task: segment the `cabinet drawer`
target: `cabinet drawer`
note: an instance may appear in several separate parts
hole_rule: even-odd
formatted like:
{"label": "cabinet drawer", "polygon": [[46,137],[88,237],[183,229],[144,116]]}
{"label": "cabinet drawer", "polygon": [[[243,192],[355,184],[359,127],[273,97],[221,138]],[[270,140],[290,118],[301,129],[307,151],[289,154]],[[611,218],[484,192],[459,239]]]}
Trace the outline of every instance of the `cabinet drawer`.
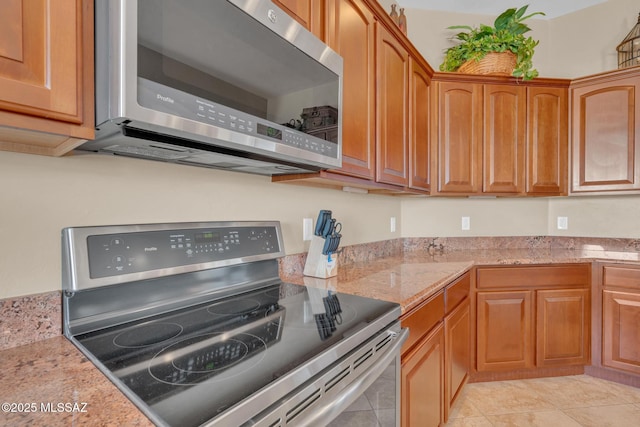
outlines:
{"label": "cabinet drawer", "polygon": [[640,268],[627,267],[621,266],[605,266],[603,269],[603,285],[606,287],[617,287],[637,290],[640,291]]}
{"label": "cabinet drawer", "polygon": [[525,288],[547,286],[562,286],[566,287],[583,286],[588,286],[590,282],[590,268],[589,264],[579,264],[575,265],[549,266],[528,266],[482,267],[477,269],[477,289],[488,289]]}
{"label": "cabinet drawer", "polygon": [[453,283],[445,288],[445,312],[448,314],[464,300],[469,295],[470,285],[470,273],[466,273],[458,279]]}
{"label": "cabinet drawer", "polygon": [[401,323],[402,327],[409,328],[409,335],[402,349],[403,353],[412,348],[416,342],[420,340],[423,336],[427,335],[430,330],[440,322],[441,322],[444,316],[444,291],[440,292],[401,318]]}

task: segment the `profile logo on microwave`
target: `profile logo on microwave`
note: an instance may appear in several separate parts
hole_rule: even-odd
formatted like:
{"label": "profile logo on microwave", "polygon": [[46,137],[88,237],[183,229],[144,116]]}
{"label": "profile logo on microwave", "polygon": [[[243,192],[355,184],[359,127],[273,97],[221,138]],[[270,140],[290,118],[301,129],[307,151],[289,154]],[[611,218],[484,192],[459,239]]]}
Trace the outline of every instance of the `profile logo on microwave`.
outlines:
{"label": "profile logo on microwave", "polygon": [[163,102],[167,102],[172,104],[175,102],[172,98],[168,96],[164,96],[160,94],[157,94],[157,99],[163,101]]}

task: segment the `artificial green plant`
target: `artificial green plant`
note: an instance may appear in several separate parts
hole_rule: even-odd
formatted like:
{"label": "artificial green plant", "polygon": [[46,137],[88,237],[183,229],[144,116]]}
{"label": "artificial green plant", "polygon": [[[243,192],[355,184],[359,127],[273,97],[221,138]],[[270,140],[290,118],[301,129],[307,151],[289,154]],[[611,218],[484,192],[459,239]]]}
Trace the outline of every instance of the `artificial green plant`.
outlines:
{"label": "artificial green plant", "polygon": [[460,43],[446,50],[444,62],[440,66],[440,71],[455,71],[468,60],[480,61],[488,52],[501,52],[510,51],[516,55],[516,65],[512,75],[529,81],[538,75],[537,70],[533,68],[532,58],[536,47],[539,42],[530,37],[526,37],[523,35],[531,30],[523,21],[536,15],[546,15],[542,12],[537,12],[524,16],[529,5],[525,5],[519,9],[513,8],[508,9],[495,19],[494,28],[483,24],[476,28],[468,26],[452,26],[447,29],[463,29],[468,31],[458,33],[455,37]]}

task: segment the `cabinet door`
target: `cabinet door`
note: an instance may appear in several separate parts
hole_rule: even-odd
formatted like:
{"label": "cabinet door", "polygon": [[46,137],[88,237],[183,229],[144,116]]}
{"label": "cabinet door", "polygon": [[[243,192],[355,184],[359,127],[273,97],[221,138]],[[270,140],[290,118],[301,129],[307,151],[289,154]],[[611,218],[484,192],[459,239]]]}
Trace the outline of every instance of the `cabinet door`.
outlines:
{"label": "cabinet door", "polygon": [[437,82],[433,85],[437,93],[435,106],[437,117],[434,144],[435,152],[433,161],[437,162],[436,172],[437,192],[441,193],[466,194],[479,192],[482,173],[482,85],[459,82]]}
{"label": "cabinet door", "polygon": [[640,79],[636,76],[609,82],[604,82],[573,88],[572,93],[572,161],[573,165],[572,180],[572,193],[587,192],[633,190],[640,190]]}
{"label": "cabinet door", "polygon": [[603,295],[603,365],[636,374],[640,374],[640,293],[629,293],[604,290]]}
{"label": "cabinet door", "polygon": [[571,290],[543,290],[537,291],[537,312],[536,317],[537,327],[536,366],[540,367],[573,365],[584,365],[589,363],[590,333],[590,309],[589,289],[573,289]]}
{"label": "cabinet door", "polygon": [[470,311],[469,300],[467,299],[445,318],[445,335],[446,351],[445,355],[446,377],[446,392],[445,421],[448,419],[449,409],[453,404],[468,377],[470,364]]}
{"label": "cabinet door", "polygon": [[375,107],[375,17],[362,0],[336,0],[327,3],[328,29],[327,44],[343,57],[343,93],[342,116],[344,121],[342,131],[343,153],[343,166],[338,172],[350,175],[374,180],[375,145],[374,141]]}
{"label": "cabinet door", "polygon": [[484,136],[483,193],[521,193],[524,189],[524,182],[526,109],[526,89],[520,86],[498,85],[484,85],[484,106],[483,110]]}
{"label": "cabinet door", "polygon": [[567,193],[567,174],[568,166],[567,162],[568,144],[568,89],[562,88],[528,87],[527,92],[527,122],[528,126],[527,141],[526,192],[533,195],[561,195]]}
{"label": "cabinet door", "polygon": [[409,102],[409,187],[416,189],[430,191],[430,154],[429,150],[430,96],[430,80],[426,71],[416,59],[410,57]]}
{"label": "cabinet door", "polygon": [[[69,136],[79,138],[92,138],[94,134],[93,121],[93,2],[77,0],[62,0],[51,2],[40,0],[5,0],[0,7],[0,125],[50,133],[36,145],[30,145],[23,136],[16,135],[15,138],[3,131],[1,137],[14,143],[0,143],[1,148],[16,151],[25,151],[43,154],[59,155],[73,148],[83,141],[69,140]],[[51,134],[65,135],[65,138],[55,138]]]}
{"label": "cabinet door", "polygon": [[512,370],[530,368],[534,367],[533,300],[532,291],[516,291],[512,292],[477,292],[477,368],[478,372]]}
{"label": "cabinet door", "polygon": [[282,9],[295,19],[308,30],[312,32],[319,38],[324,39],[324,35],[322,29],[322,12],[320,2],[320,0],[270,0]]}
{"label": "cabinet door", "polygon": [[408,185],[408,140],[407,136],[408,118],[407,112],[408,104],[408,92],[409,58],[408,53],[396,38],[383,25],[377,25],[377,70],[376,79],[377,83],[376,98],[377,110],[376,121],[377,125],[376,140],[376,162],[377,168],[376,181],[391,184]]}
{"label": "cabinet door", "polygon": [[445,345],[443,325],[439,324],[413,351],[402,357],[401,378],[401,426],[406,427],[437,427],[444,421],[444,357]]}

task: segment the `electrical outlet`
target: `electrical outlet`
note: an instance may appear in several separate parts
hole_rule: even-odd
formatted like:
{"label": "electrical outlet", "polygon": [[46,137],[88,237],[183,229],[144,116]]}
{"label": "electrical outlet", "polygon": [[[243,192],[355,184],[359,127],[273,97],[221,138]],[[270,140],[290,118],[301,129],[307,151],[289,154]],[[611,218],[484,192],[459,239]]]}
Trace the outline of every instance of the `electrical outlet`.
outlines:
{"label": "electrical outlet", "polygon": [[390,232],[396,232],[396,217],[391,217],[390,220]]}
{"label": "electrical outlet", "polygon": [[470,229],[470,217],[466,216],[463,216],[461,219],[461,229],[465,231],[471,230]]}
{"label": "electrical outlet", "polygon": [[311,218],[303,218],[303,241],[307,241],[312,240],[313,230],[313,219]]}
{"label": "electrical outlet", "polygon": [[557,219],[557,229],[560,230],[568,230],[568,217],[564,217],[558,216]]}

